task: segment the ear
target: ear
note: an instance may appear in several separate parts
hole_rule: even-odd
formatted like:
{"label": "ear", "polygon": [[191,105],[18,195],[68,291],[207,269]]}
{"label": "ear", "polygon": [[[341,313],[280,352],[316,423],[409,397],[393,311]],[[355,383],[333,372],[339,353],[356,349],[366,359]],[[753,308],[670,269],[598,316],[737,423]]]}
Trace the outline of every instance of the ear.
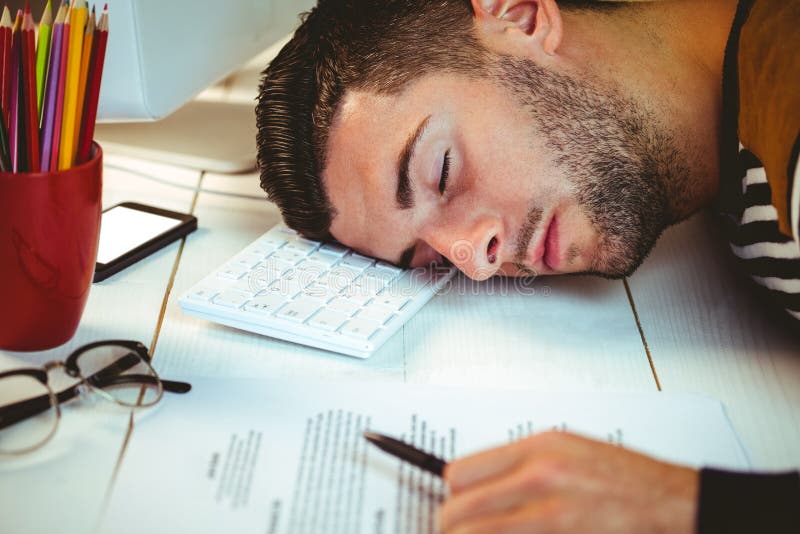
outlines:
{"label": "ear", "polygon": [[471,0],[475,15],[478,32],[491,48],[497,51],[517,55],[521,52],[534,53],[543,53],[551,56],[555,55],[561,44],[563,33],[561,13],[555,0]]}

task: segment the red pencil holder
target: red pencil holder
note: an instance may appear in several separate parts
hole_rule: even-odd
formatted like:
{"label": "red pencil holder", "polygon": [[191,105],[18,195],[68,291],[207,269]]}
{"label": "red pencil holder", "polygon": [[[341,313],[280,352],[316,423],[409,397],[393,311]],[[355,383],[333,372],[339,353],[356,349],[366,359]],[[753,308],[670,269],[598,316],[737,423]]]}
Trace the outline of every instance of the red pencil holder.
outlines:
{"label": "red pencil holder", "polygon": [[93,277],[98,246],[102,205],[102,149],[94,142],[90,161],[65,171],[42,173],[0,173],[0,295],[4,301],[0,304],[0,349],[16,351],[34,351],[51,349],[66,343],[74,336],[86,304]]}

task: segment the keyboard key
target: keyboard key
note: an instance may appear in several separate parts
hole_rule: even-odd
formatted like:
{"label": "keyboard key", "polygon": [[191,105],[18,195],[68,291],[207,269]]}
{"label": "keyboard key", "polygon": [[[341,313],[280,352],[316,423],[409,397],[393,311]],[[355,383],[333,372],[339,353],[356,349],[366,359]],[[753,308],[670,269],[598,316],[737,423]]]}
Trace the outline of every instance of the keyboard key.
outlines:
{"label": "keyboard key", "polygon": [[375,334],[379,328],[378,324],[374,322],[361,319],[352,319],[345,324],[340,330],[341,333],[346,336],[364,340],[367,340]]}
{"label": "keyboard key", "polygon": [[236,257],[232,263],[234,265],[245,268],[249,270],[254,268],[264,259],[259,256],[254,255],[250,254],[243,254]]}
{"label": "keyboard key", "polygon": [[357,316],[358,319],[363,319],[375,322],[382,325],[388,322],[394,315],[395,310],[373,303],[371,303],[360,311]]}
{"label": "keyboard key", "polygon": [[246,280],[249,287],[261,291],[266,289],[281,277],[278,271],[268,269],[262,265],[252,271],[245,277],[241,280]]}
{"label": "keyboard key", "polygon": [[360,275],[360,271],[349,266],[340,264],[330,270],[327,276],[321,283],[326,283],[338,290],[346,288],[354,284]]}
{"label": "keyboard key", "polygon": [[294,263],[287,262],[277,258],[273,255],[268,258],[259,266],[259,270],[262,269],[270,271],[274,271],[276,273],[276,277],[281,275],[294,267]]}
{"label": "keyboard key", "polygon": [[299,273],[296,267],[293,266],[287,270],[279,277],[279,281],[294,280],[299,279]]}
{"label": "keyboard key", "polygon": [[287,248],[282,248],[271,255],[269,259],[273,259],[291,264],[293,266],[305,259],[306,255],[295,250],[285,249]]}
{"label": "keyboard key", "polygon": [[282,278],[274,282],[268,289],[268,291],[274,293],[282,295],[287,298],[291,298],[304,290],[306,285],[298,279],[290,279]]}
{"label": "keyboard key", "polygon": [[367,278],[361,277],[343,292],[349,295],[361,295],[370,297],[370,298],[375,296],[385,287],[382,281],[371,278]]}
{"label": "keyboard key", "polygon": [[214,304],[228,308],[237,309],[241,308],[251,297],[249,295],[236,291],[227,291],[214,297],[213,300]]}
{"label": "keyboard key", "polygon": [[245,249],[244,253],[258,257],[265,258],[274,252],[279,247],[275,246],[266,244],[259,241],[253,245]]}
{"label": "keyboard key", "polygon": [[324,309],[313,316],[308,322],[309,325],[313,327],[328,331],[335,331],[350,317],[348,316],[329,309]]}
{"label": "keyboard key", "polygon": [[294,250],[299,252],[306,256],[317,249],[319,245],[317,242],[312,241],[299,237],[288,241],[285,246],[286,249]]}
{"label": "keyboard key", "polygon": [[329,269],[335,265],[339,261],[339,257],[323,252],[316,251],[308,257],[308,261],[312,261],[316,263],[322,264],[326,266],[326,269]]}
{"label": "keyboard key", "polygon": [[416,295],[432,281],[431,269],[415,269],[406,272],[401,276],[390,283],[386,288],[384,292],[394,296],[412,298]]}
{"label": "keyboard key", "polygon": [[349,266],[361,271],[367,268],[372,266],[374,264],[374,260],[370,258],[356,254],[352,254],[343,258],[341,264]]}
{"label": "keyboard key", "polygon": [[268,246],[274,249],[280,248],[287,243],[288,236],[282,232],[278,231],[270,231],[256,242],[259,245]]}
{"label": "keyboard key", "polygon": [[314,282],[316,284],[328,286],[334,288],[337,292],[344,288],[348,284],[342,283],[336,284],[338,278],[330,273],[332,272],[326,272],[319,276]]}
{"label": "keyboard key", "polygon": [[378,269],[391,273],[395,278],[404,272],[404,270],[392,264],[382,261],[378,261],[375,266]]}
{"label": "keyboard key", "polygon": [[308,299],[301,297],[283,307],[276,315],[277,317],[299,323],[303,323],[310,317],[320,309],[320,302],[313,299]]}
{"label": "keyboard key", "polygon": [[351,286],[341,292],[341,296],[360,306],[363,306],[373,299],[373,295],[363,288],[359,286]]}
{"label": "keyboard key", "polygon": [[315,280],[328,271],[328,266],[322,263],[309,260],[306,260],[295,267],[296,271],[306,278],[309,284],[310,283]]}
{"label": "keyboard key", "polygon": [[339,297],[329,302],[327,308],[342,313],[348,316],[352,316],[361,308],[360,304],[351,300],[341,297]]}
{"label": "keyboard key", "polygon": [[292,282],[296,283],[301,284],[301,288],[306,286],[311,282],[307,281],[309,277],[307,273],[302,271],[297,267],[292,267],[281,275],[278,279],[278,282]]}
{"label": "keyboard key", "polygon": [[390,271],[386,269],[380,269],[376,266],[377,267],[371,267],[363,272],[360,275],[369,278],[374,278],[383,282],[383,286],[387,284],[396,278],[402,271],[398,269],[398,272]]}
{"label": "keyboard key", "polygon": [[396,311],[400,310],[410,301],[409,297],[401,295],[394,295],[388,292],[383,292],[375,298],[374,303],[390,308]]}
{"label": "keyboard key", "polygon": [[210,302],[219,292],[218,290],[211,288],[198,287],[194,287],[186,296],[187,299],[198,302]]}
{"label": "keyboard key", "polygon": [[249,269],[240,266],[234,265],[228,265],[217,272],[217,275],[219,278],[233,280],[238,280],[248,273]]}
{"label": "keyboard key", "polygon": [[299,234],[294,230],[284,225],[280,225],[277,229],[278,232],[287,235],[291,236],[295,236]]}
{"label": "keyboard key", "polygon": [[388,271],[380,270],[376,268],[367,268],[362,274],[362,279],[366,279],[375,280],[379,284],[381,289],[382,289],[396,278],[396,276]]}
{"label": "keyboard key", "polygon": [[253,288],[250,281],[248,277],[244,277],[239,280],[229,287],[230,290],[245,294],[251,298],[261,291]]}
{"label": "keyboard key", "polygon": [[274,294],[268,294],[263,296],[259,296],[251,300],[245,304],[244,309],[245,311],[253,314],[266,316],[274,314],[278,310],[288,301],[280,295]]}
{"label": "keyboard key", "polygon": [[234,291],[238,291],[249,295],[254,296],[268,288],[268,284],[265,281],[257,277],[252,276],[253,272],[249,275],[242,278],[234,283],[229,289]]}
{"label": "keyboard key", "polygon": [[330,286],[317,283],[313,283],[302,290],[305,296],[326,302],[338,296],[339,292]]}
{"label": "keyboard key", "polygon": [[264,297],[269,296],[276,295],[285,300],[291,300],[296,294],[287,294],[287,292],[279,283],[275,283],[263,291],[258,294],[257,297]]}
{"label": "keyboard key", "polygon": [[322,245],[320,251],[334,256],[340,258],[348,253],[348,249],[340,245],[333,243],[327,243]]}

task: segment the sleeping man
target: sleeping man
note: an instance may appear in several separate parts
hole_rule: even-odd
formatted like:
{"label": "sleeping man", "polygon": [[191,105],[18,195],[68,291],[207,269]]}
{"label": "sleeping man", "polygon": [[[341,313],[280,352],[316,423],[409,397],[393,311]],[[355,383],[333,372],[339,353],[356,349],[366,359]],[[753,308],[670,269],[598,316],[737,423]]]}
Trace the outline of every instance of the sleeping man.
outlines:
{"label": "sleeping man", "polygon": [[[412,268],[448,260],[471,278],[589,273],[612,278],[626,277],[640,265],[664,229],[711,205],[721,214],[735,257],[763,288],[765,299],[800,321],[800,54],[800,1],[781,0],[684,0],[619,3],[565,0],[321,0],[265,72],[257,111],[261,184],[290,227],[313,239],[333,238],[365,254]],[[797,474],[749,475],[683,468],[572,435],[550,433],[451,463],[445,473],[452,492],[440,515],[444,532],[759,532],[800,531],[800,480]]]}

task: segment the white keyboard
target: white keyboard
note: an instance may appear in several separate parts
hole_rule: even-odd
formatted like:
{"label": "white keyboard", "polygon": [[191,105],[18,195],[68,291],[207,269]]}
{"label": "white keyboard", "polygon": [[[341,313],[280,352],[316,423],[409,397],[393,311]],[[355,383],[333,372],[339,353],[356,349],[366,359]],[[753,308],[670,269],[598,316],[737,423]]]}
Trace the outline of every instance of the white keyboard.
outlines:
{"label": "white keyboard", "polygon": [[283,225],[277,225],[217,270],[190,289],[179,301],[185,313],[235,328],[357,357],[367,358],[384,343],[452,278],[456,268],[439,266],[425,269],[404,270],[390,264],[359,255],[341,245],[321,243],[305,239]]}

